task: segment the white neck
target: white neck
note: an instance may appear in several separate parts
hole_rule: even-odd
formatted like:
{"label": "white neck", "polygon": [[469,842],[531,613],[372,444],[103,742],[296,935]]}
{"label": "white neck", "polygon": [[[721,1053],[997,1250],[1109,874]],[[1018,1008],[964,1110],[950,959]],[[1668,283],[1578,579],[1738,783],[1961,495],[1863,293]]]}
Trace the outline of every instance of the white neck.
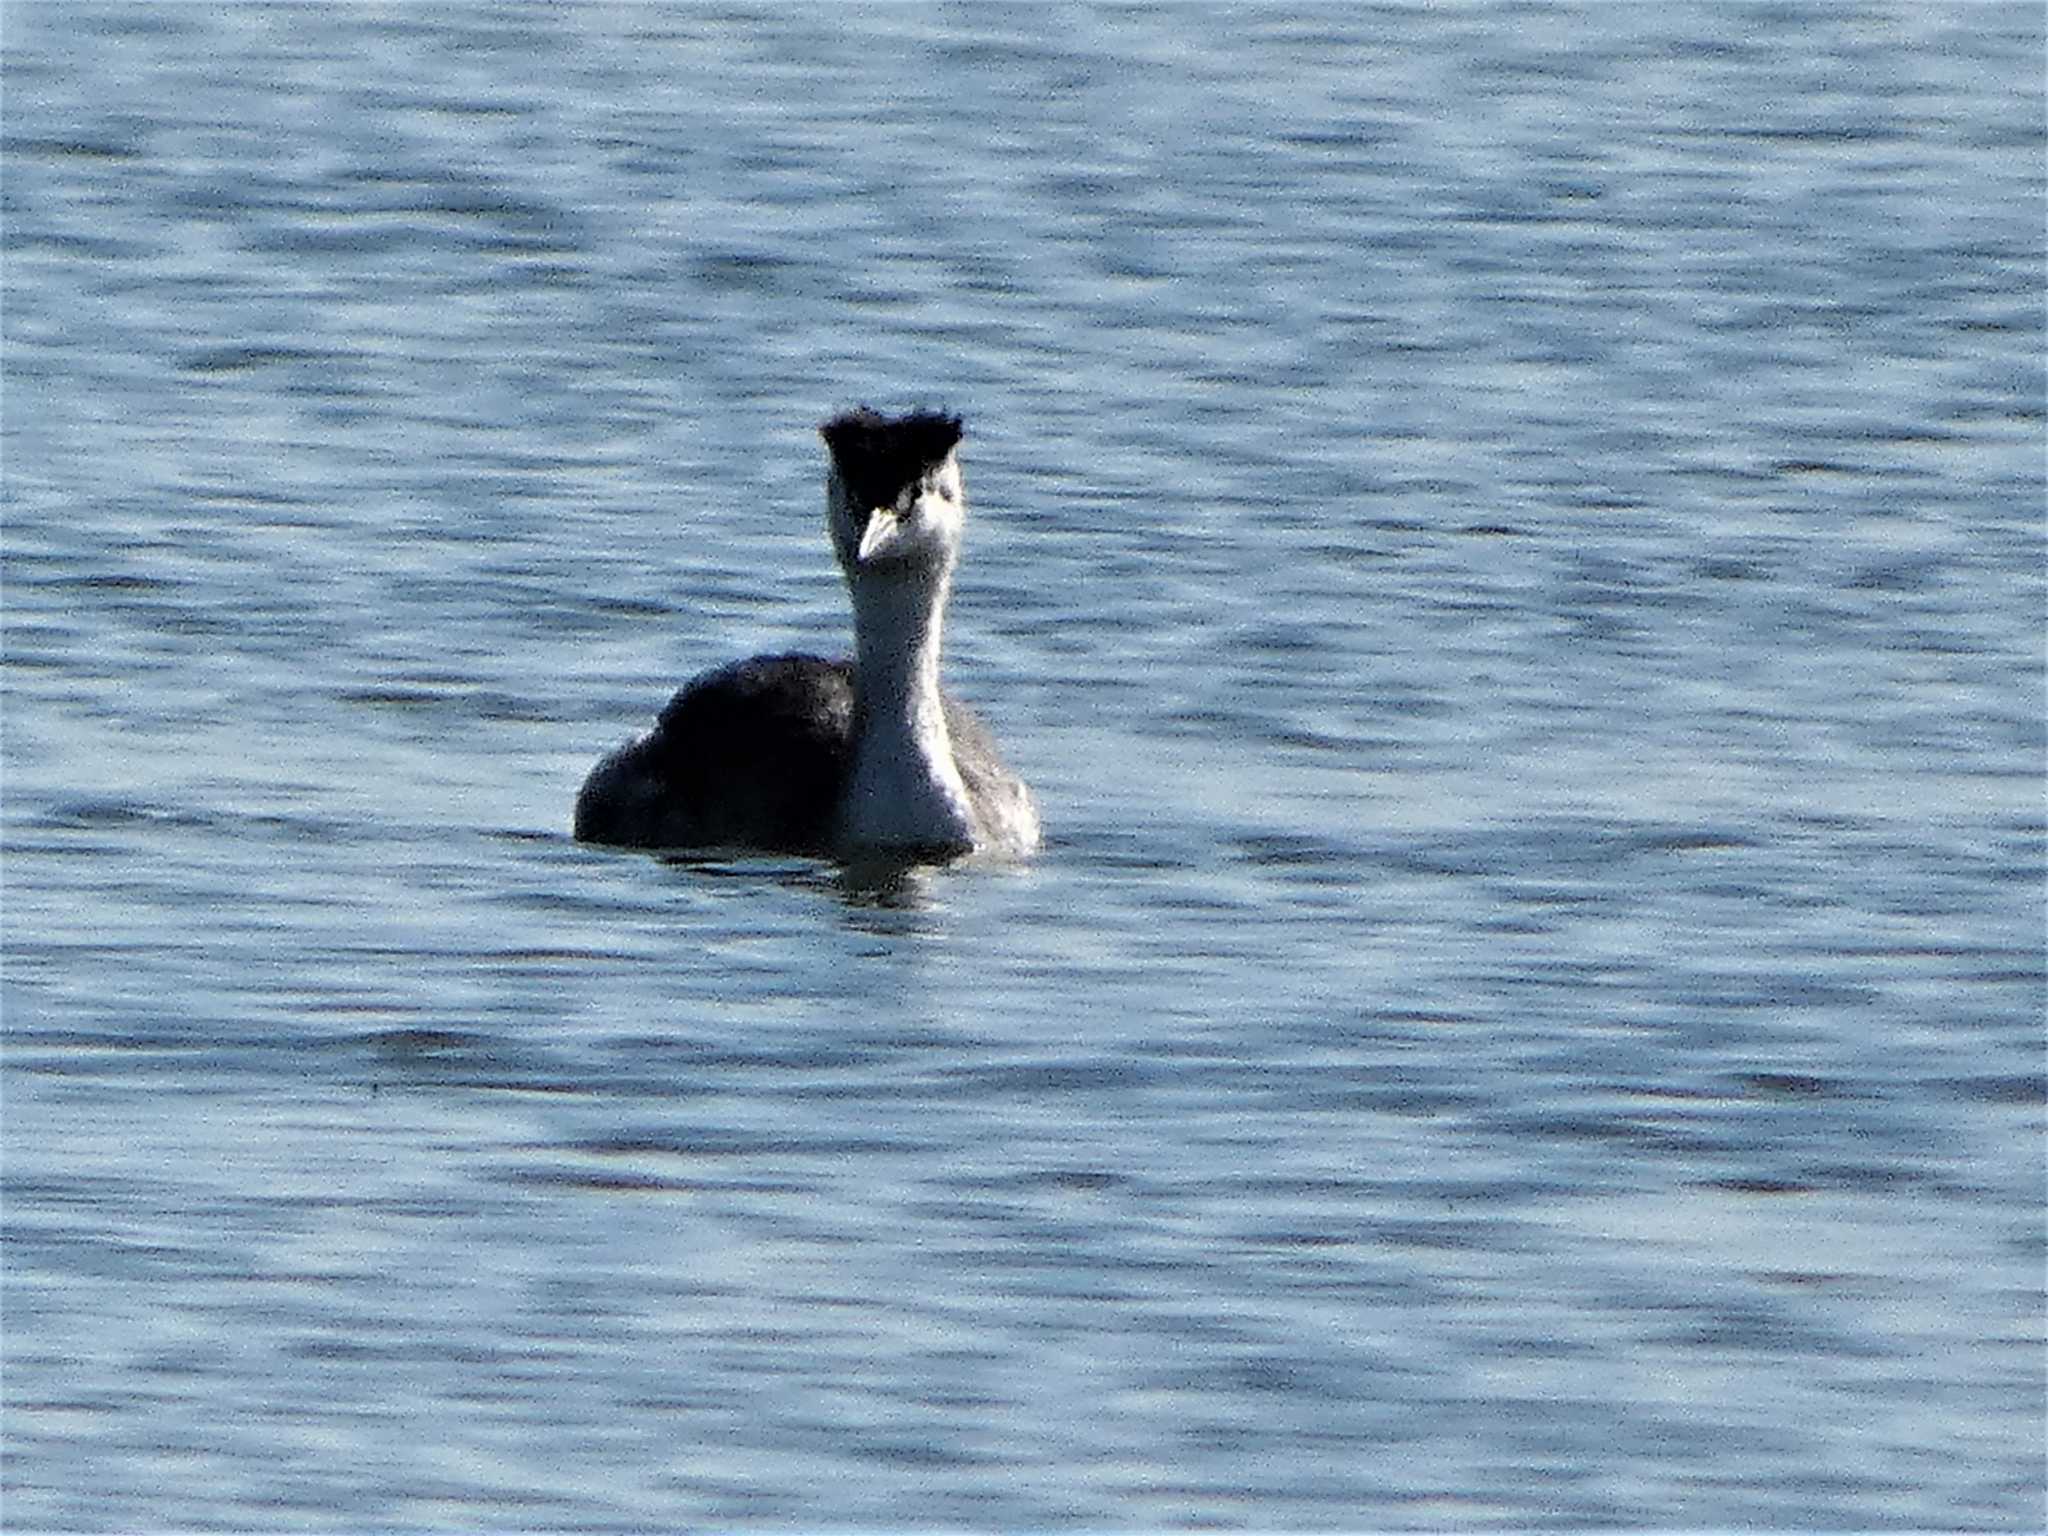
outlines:
{"label": "white neck", "polygon": [[853,761],[840,816],[840,841],[851,846],[965,848],[975,842],[970,804],[953,755],[939,685],[941,633],[951,570],[898,569],[862,572],[853,582],[857,658]]}

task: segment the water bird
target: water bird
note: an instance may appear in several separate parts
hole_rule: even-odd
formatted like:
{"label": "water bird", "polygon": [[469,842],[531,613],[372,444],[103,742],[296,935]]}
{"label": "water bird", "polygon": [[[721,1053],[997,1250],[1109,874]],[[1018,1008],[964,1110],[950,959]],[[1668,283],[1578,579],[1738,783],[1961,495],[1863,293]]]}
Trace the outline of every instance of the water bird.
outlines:
{"label": "water bird", "polygon": [[703,673],[674,694],[650,731],[604,757],[588,775],[575,802],[574,836],[584,842],[662,850],[742,849],[857,858],[875,855],[944,860],[977,851],[1020,856],[1038,847],[1041,827],[1032,794],[1003,761],[987,726],[940,687],[941,635],[965,518],[965,488],[957,453],[964,431],[960,417],[926,410],[889,418],[865,406],[836,415],[819,429],[827,450],[826,523],[853,608],[855,653],[851,661],[800,654],[757,655]]}

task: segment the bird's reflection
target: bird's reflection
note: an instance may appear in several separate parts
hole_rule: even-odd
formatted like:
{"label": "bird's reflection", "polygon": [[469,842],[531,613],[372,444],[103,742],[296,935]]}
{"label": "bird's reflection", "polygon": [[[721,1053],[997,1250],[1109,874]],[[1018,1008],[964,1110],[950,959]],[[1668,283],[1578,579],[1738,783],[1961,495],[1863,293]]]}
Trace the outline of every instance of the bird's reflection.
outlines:
{"label": "bird's reflection", "polygon": [[872,855],[840,864],[835,871],[835,885],[850,910],[914,912],[933,910],[932,879],[936,866],[930,862],[899,856]]}
{"label": "bird's reflection", "polygon": [[741,854],[673,853],[659,856],[664,864],[702,878],[718,880],[758,880],[766,878],[793,889],[829,891],[840,899],[849,922],[867,931],[894,933],[917,931],[925,925],[906,919],[926,917],[940,909],[934,893],[934,878],[945,862],[911,855],[874,853],[841,863],[800,858],[781,860]]}

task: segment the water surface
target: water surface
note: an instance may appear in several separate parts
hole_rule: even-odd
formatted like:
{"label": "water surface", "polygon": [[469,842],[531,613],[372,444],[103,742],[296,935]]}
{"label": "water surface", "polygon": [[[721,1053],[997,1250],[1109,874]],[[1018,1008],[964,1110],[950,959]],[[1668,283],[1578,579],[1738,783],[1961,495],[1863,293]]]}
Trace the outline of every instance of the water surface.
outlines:
{"label": "water surface", "polygon": [[[2037,1528],[2043,1521],[2043,28],[2037,6],[1052,9],[11,5],[5,11],[4,1514],[14,1528],[672,1528],[694,1525]],[[751,650],[844,645],[845,610],[822,533],[818,420],[858,400],[961,410],[973,513],[948,666],[1039,791],[1052,841],[1035,863],[922,872],[880,890],[804,860],[678,864],[574,846],[565,829],[579,777],[693,671]]]}

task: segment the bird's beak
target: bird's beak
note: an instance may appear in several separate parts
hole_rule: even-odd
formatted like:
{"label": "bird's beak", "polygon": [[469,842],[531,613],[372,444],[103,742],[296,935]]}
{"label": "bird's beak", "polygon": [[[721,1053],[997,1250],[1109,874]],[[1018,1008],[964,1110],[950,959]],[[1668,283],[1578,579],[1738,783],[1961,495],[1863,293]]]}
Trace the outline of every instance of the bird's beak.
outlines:
{"label": "bird's beak", "polygon": [[878,507],[871,510],[857,552],[859,560],[863,563],[869,563],[897,542],[901,533],[901,521],[893,509]]}

